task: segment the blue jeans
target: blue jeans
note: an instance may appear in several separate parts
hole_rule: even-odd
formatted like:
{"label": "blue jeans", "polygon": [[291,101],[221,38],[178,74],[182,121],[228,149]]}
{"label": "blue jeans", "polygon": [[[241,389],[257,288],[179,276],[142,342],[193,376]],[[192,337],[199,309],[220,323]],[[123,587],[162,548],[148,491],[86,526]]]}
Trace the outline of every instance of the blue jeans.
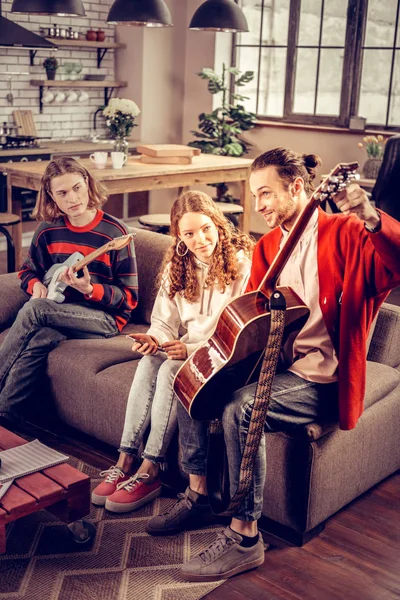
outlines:
{"label": "blue jeans", "polygon": [[136,455],[144,437],[147,428],[151,422],[150,431],[142,457],[150,460],[155,463],[163,463],[165,459],[165,454],[177,425],[177,400],[172,387],[175,374],[182,364],[182,360],[169,360],[164,352],[149,356],[144,356],[139,362],[130,391],[127,404],[124,427],[119,451],[132,455]]}
{"label": "blue jeans", "polygon": [[35,391],[46,365],[48,353],[62,341],[69,338],[106,338],[115,336],[119,334],[114,318],[104,311],[77,304],[59,304],[50,300],[37,298],[29,301],[21,308],[14,323],[0,349],[0,415],[14,418],[20,413],[24,402],[28,400]]}
{"label": "blue jeans", "polygon": [[[329,422],[338,420],[337,384],[317,384],[306,380],[288,371],[276,374],[274,379],[265,427],[265,431],[281,431],[292,432],[312,422]],[[253,383],[235,392],[225,409],[222,418],[229,469],[231,497],[235,492],[239,483],[240,467],[257,383]],[[207,423],[192,420],[180,404],[178,411],[178,418],[182,451],[182,466],[184,471],[190,474],[204,475],[206,471],[207,441]],[[259,519],[262,513],[263,495],[266,473],[265,437],[262,437],[255,463],[252,486],[238,513],[233,517],[245,521],[253,521]]]}

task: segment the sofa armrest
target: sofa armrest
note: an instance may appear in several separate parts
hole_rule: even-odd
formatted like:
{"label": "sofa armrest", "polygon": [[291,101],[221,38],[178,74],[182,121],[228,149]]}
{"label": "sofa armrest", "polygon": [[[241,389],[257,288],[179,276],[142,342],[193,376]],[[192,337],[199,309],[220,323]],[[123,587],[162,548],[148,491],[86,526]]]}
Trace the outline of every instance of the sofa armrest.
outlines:
{"label": "sofa armrest", "polygon": [[21,289],[17,273],[11,273],[9,274],[0,275],[0,331],[2,331],[10,326],[14,321],[19,310],[30,297]]}
{"label": "sofa armrest", "polygon": [[400,367],[400,307],[390,304],[384,303],[380,309],[377,318],[376,324],[368,351],[368,360],[381,363],[396,368]]}

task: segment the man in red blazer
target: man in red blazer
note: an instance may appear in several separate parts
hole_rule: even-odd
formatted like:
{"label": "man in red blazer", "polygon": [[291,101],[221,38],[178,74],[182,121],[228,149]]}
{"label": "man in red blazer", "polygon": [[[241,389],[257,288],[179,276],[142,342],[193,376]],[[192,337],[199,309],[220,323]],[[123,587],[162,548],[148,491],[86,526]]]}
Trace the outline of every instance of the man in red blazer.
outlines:
{"label": "man in red blazer", "polygon": [[[281,349],[284,367],[274,378],[265,427],[267,431],[292,431],[311,422],[338,420],[342,429],[354,428],[363,410],[366,372],[366,342],[370,326],[380,306],[391,289],[400,285],[400,223],[371,205],[365,192],[355,183],[333,198],[341,213],[330,215],[320,210],[314,212],[279,277],[278,285],[291,287],[310,309],[309,318],[297,336],[285,343]],[[262,237],[256,246],[247,291],[257,289],[299,215],[308,202],[313,189],[313,181],[320,159],[314,155],[301,155],[285,148],[276,148],[257,157],[251,167],[250,187],[255,200],[255,208],[263,217],[271,231]],[[256,461],[252,488],[229,526],[210,546],[183,566],[181,575],[190,581],[209,581],[223,579],[261,565],[265,559],[261,535],[257,531],[257,520],[261,517],[265,476],[265,445],[262,439]],[[188,488],[171,511],[150,520],[147,531],[153,535],[177,532],[200,524],[210,518],[205,477],[206,469],[206,427],[204,423],[192,421],[181,405],[178,412],[180,432],[183,451],[182,464],[190,479]],[[225,408],[223,416],[224,435],[228,459],[231,491],[237,488],[241,461],[256,387],[254,383],[237,391]]]}

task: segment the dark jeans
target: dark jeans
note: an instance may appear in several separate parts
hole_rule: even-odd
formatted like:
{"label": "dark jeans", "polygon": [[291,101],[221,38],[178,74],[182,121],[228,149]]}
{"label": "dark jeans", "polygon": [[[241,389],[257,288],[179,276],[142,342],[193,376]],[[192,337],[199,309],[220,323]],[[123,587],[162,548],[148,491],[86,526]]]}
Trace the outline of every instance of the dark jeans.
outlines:
{"label": "dark jeans", "polygon": [[[322,422],[338,420],[337,392],[337,384],[316,384],[306,380],[290,372],[286,371],[275,376],[272,389],[265,427],[265,431],[293,431],[315,421]],[[237,391],[225,408],[222,419],[229,469],[231,496],[235,492],[238,486],[241,459],[243,453],[256,386],[256,382]],[[207,423],[192,420],[183,407],[179,403],[178,418],[182,451],[182,468],[188,474],[206,475],[207,444]],[[253,521],[259,519],[262,513],[263,495],[266,473],[265,439],[262,437],[254,468],[253,483],[249,493],[235,518],[246,521]]]}
{"label": "dark jeans", "polygon": [[[104,311],[77,304],[58,304],[51,300],[45,299],[31,299],[20,310],[17,317],[0,349],[0,415],[13,418],[18,415],[24,403],[34,392],[46,362],[48,353],[64,340],[70,338],[106,338],[116,336],[119,332],[113,317]],[[70,381],[72,386],[78,383]]]}

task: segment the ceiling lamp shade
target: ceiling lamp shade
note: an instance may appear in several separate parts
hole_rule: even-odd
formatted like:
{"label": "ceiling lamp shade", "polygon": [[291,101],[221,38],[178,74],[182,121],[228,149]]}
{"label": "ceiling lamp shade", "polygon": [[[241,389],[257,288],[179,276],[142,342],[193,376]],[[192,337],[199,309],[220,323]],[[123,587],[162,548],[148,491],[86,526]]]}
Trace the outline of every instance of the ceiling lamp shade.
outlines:
{"label": "ceiling lamp shade", "polygon": [[164,0],[115,0],[108,15],[107,22],[113,24],[119,24],[135,26],[154,27],[169,27],[173,25],[170,12]]}
{"label": "ceiling lamp shade", "polygon": [[189,29],[196,30],[204,30],[230,32],[245,32],[249,31],[247,22],[244,14],[237,4],[232,0],[206,0],[195,12],[189,25]]}
{"label": "ceiling lamp shade", "polygon": [[23,13],[45,15],[72,16],[84,16],[86,15],[82,0],[14,0],[12,6],[11,13]]}

